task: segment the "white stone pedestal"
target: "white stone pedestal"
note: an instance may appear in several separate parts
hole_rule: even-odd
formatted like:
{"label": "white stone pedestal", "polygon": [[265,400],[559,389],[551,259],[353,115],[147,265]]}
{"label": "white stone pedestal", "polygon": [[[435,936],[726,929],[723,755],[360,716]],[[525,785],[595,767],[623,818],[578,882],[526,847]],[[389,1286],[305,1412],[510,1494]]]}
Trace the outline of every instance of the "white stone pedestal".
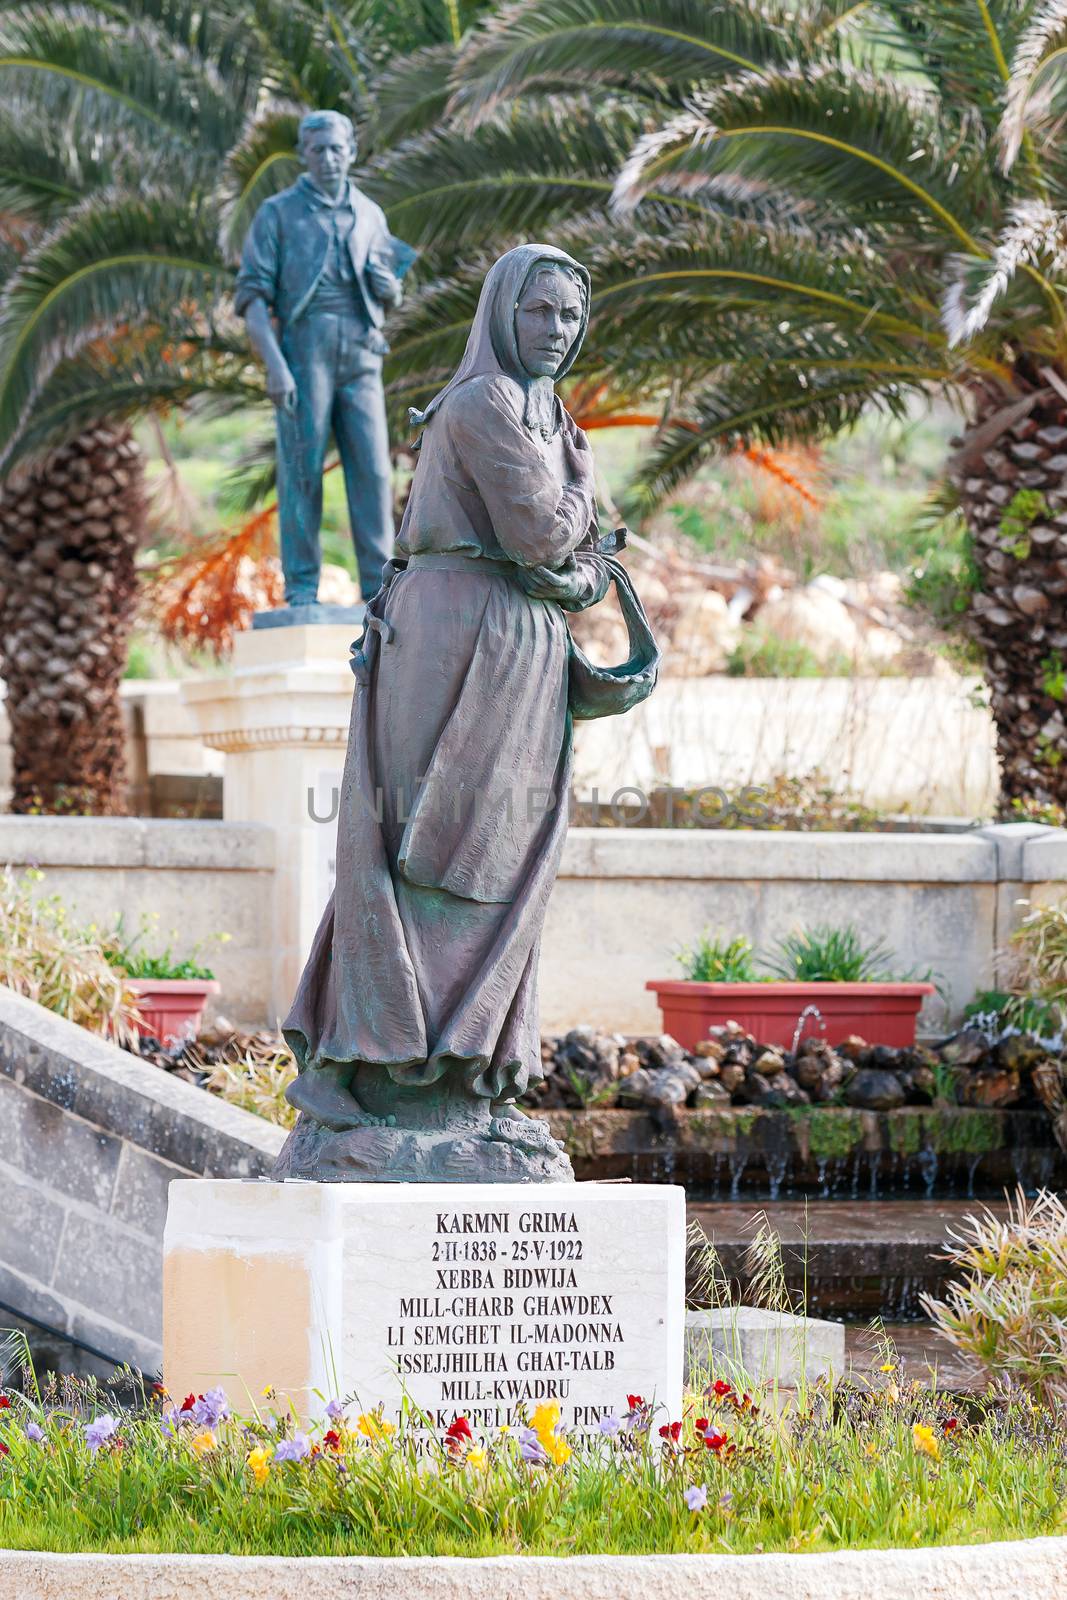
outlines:
{"label": "white stone pedestal", "polygon": [[388,1185],[179,1180],[171,1185],[164,1248],[164,1382],[176,1396],[221,1384],[240,1411],[270,1383],[304,1416],[315,1416],[334,1395],[395,1418],[405,1394],[441,1428],[465,1414],[476,1428],[491,1430],[513,1420],[517,1408],[557,1398],[565,1428],[594,1429],[603,1413],[626,1411],[628,1394],[639,1393],[673,1421],[681,1416],[684,1325],[685,1197],[682,1187],[659,1185]]}
{"label": "white stone pedestal", "polygon": [[235,639],[232,669],[227,676],[186,682],[182,687],[183,698],[206,746],[225,752],[223,807],[225,820],[269,823],[278,833],[271,984],[272,1014],[280,1018],[286,1013],[333,882],[336,829],[336,800],[345,756],[354,680],[349,664],[349,647],[359,631],[359,624],[324,624],[245,631]]}

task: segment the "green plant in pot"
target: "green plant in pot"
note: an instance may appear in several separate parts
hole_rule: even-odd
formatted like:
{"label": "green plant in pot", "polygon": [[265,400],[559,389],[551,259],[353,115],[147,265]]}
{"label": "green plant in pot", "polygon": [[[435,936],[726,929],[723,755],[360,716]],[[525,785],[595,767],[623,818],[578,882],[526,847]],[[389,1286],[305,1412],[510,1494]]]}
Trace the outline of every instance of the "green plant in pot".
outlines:
{"label": "green plant in pot", "polygon": [[[881,939],[866,944],[856,926],[797,928],[781,939],[771,956],[761,957],[747,938],[704,935],[693,945],[677,952],[685,976],[679,980],[650,980],[645,986],[657,994],[665,1030],[689,1050],[713,1028],[733,1020],[765,1044],[792,1045],[799,1027],[810,1016],[812,1032],[819,1031],[829,1044],[837,1044],[856,1033],[870,1042],[900,1047],[914,1043],[917,1014],[925,996],[935,991],[929,973],[894,973],[890,948]],[[767,971],[757,971],[758,960]]]}
{"label": "green plant in pot", "polygon": [[[106,958],[114,968],[124,974],[128,986],[137,997],[140,1016],[138,1025],[141,1036],[159,1039],[166,1047],[195,1036],[199,1028],[208,997],[221,991],[214,971],[198,959],[206,941],[197,941],[184,956],[175,954],[169,942],[162,950],[152,951],[145,945],[159,919],[157,914],[151,918],[143,917],[135,934],[128,937],[122,915],[104,941]],[[229,934],[219,933],[210,941],[221,945],[229,940]],[[171,930],[171,938],[177,938],[177,930]]]}

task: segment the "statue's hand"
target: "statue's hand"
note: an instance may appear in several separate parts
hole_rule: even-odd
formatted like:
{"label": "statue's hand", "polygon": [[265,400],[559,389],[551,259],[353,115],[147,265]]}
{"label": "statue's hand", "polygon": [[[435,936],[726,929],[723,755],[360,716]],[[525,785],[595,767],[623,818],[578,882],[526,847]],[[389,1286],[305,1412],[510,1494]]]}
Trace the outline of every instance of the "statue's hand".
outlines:
{"label": "statue's hand", "polygon": [[268,396],[275,406],[289,412],[295,411],[297,402],[297,388],[295,380],[287,364],[268,368],[266,386]]}
{"label": "statue's hand", "polygon": [[392,271],[377,261],[369,260],[366,269],[370,286],[377,299],[384,304],[394,306],[400,303],[403,293],[401,282]]}

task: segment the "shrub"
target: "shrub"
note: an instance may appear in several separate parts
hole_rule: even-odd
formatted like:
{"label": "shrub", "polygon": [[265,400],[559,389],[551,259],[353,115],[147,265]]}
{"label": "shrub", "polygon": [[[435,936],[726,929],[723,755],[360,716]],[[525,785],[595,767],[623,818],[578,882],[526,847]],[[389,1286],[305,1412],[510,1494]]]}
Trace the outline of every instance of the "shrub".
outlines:
{"label": "shrub", "polygon": [[966,1276],[950,1286],[945,1302],[922,1295],[923,1306],[946,1337],[959,1348],[979,1358],[998,1378],[1061,1410],[1067,1406],[1067,1205],[1052,1191],[1042,1191],[1032,1200],[1020,1188],[1010,1203],[1007,1217],[1000,1219],[987,1212],[967,1217],[959,1230],[950,1233],[951,1245],[943,1257]]}
{"label": "shrub", "polygon": [[34,897],[34,886],[43,880],[44,874],[33,868],[16,877],[8,866],[0,875],[0,982],[17,993],[31,999],[92,1032],[111,1037],[121,1045],[131,1044],[136,1036],[137,999],[126,987],[122,974],[109,963],[105,945],[94,929],[79,929],[72,924],[58,895]]}
{"label": "shrub", "polygon": [[778,942],[778,955],[765,963],[778,979],[805,982],[897,982],[920,978],[915,972],[896,974],[889,968],[890,951],[881,938],[866,946],[857,929],[851,924],[841,928],[818,926],[808,930],[796,930]]}

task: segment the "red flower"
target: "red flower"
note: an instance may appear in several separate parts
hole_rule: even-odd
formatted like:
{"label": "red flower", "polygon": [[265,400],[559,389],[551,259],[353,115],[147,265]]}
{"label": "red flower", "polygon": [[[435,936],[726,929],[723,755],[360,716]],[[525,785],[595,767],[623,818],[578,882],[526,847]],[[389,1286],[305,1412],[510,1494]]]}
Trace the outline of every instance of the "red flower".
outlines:
{"label": "red flower", "polygon": [[446,1438],[450,1444],[458,1446],[463,1440],[472,1441],[473,1437],[468,1419],[464,1416],[460,1416],[455,1419],[446,1432]]}
{"label": "red flower", "polygon": [[646,1404],[642,1396],[632,1394],[627,1396],[628,1407],[630,1411],[637,1411],[643,1409]]}
{"label": "red flower", "polygon": [[698,1418],[695,1425],[698,1432],[702,1434],[707,1432],[709,1425],[708,1418]]}
{"label": "red flower", "polygon": [[11,1404],[10,1400],[6,1395],[0,1394],[0,1410],[9,1409]]}
{"label": "red flower", "polygon": [[674,1423],[662,1425],[658,1430],[659,1436],[665,1440],[669,1439],[676,1442],[679,1440],[682,1430],[682,1426],[680,1422],[674,1422]]}
{"label": "red flower", "polygon": [[324,1436],[323,1442],[326,1447],[335,1450],[339,1450],[341,1446],[341,1441],[340,1436],[337,1431],[330,1429]]}
{"label": "red flower", "polygon": [[732,1393],[732,1385],[723,1380],[716,1380],[712,1387],[714,1393],[717,1397],[722,1398]]}
{"label": "red flower", "polygon": [[946,1435],[958,1429],[959,1425],[959,1420],[954,1415],[945,1420],[943,1424],[943,1430]]}
{"label": "red flower", "polygon": [[193,1394],[189,1394],[184,1400],[180,1408],[180,1412],[184,1414],[193,1410],[197,1402],[197,1396]]}
{"label": "red flower", "polygon": [[705,1434],[705,1447],[716,1453],[721,1452],[728,1442],[728,1435],[714,1432],[709,1432]]}
{"label": "red flower", "polygon": [[0,1440],[0,1456],[6,1456],[10,1454],[9,1447]]}

